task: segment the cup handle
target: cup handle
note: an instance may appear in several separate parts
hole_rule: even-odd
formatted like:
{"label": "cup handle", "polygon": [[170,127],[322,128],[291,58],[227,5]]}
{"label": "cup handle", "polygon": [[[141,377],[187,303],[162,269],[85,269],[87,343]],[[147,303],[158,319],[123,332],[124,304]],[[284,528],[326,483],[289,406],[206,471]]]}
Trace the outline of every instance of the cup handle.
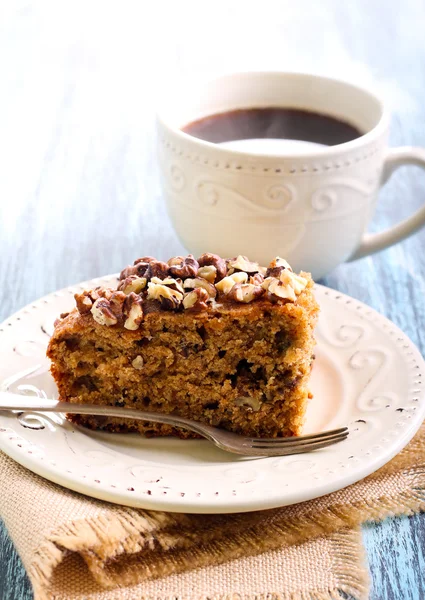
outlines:
{"label": "cup handle", "polygon": [[[402,221],[396,225],[382,232],[373,234],[364,234],[359,246],[352,256],[347,261],[353,261],[382,250],[394,244],[403,240],[417,231],[425,225],[425,205],[410,217]],[[425,149],[414,147],[402,147],[388,150],[384,163],[381,185],[385,184],[395,170],[399,167],[405,165],[415,165],[425,169]]]}

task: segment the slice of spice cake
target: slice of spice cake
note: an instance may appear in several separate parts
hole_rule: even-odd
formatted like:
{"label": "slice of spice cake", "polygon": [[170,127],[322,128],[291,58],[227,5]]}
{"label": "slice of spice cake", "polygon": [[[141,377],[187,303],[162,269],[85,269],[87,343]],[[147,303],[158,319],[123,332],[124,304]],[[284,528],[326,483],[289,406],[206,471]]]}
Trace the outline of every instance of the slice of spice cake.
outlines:
{"label": "slice of spice cake", "polygon": [[[165,263],[150,257],[141,258],[122,271],[117,289],[96,288],[75,295],[77,308],[58,319],[47,353],[52,362],[51,369],[62,401],[127,407],[158,412],[172,413],[246,435],[268,437],[300,435],[308,397],[308,381],[312,365],[314,344],[313,331],[319,309],[312,292],[313,283],[309,273],[294,274],[286,261],[277,257],[265,268],[243,256],[226,260],[214,254],[204,254],[197,261],[193,256],[175,257]],[[139,432],[149,436],[174,435],[193,437],[190,433],[164,425],[126,419],[72,415],[69,420],[94,429]]]}

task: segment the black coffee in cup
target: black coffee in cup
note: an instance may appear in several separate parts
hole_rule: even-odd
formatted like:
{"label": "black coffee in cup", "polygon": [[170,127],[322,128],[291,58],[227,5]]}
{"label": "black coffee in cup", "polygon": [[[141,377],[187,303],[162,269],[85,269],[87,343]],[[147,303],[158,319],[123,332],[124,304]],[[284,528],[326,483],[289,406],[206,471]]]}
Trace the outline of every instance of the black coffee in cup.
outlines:
{"label": "black coffee in cup", "polygon": [[210,142],[224,145],[234,148],[243,149],[249,145],[240,141],[250,142],[250,150],[254,149],[254,142],[261,140],[288,140],[328,146],[332,146],[351,141],[363,135],[360,130],[347,122],[328,115],[292,108],[269,107],[265,108],[251,108],[234,110],[208,116],[185,125],[181,131],[197,138]]}

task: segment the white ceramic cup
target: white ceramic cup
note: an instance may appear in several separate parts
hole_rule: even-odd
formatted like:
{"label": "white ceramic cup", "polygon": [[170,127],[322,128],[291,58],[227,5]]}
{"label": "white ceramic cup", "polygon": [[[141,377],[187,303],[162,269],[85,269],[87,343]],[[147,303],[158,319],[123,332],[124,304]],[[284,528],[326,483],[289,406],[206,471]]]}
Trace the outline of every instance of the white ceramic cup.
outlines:
{"label": "white ceramic cup", "polygon": [[[425,206],[406,220],[380,233],[367,235],[366,230],[373,214],[379,189],[397,167],[411,163],[425,168],[425,150],[420,148],[388,148],[389,115],[380,99],[369,91],[342,81],[307,74],[276,72],[253,72],[225,75],[190,88],[175,89],[157,117],[160,172],[169,213],[178,235],[187,249],[196,256],[208,251],[229,257],[243,254],[266,265],[276,255],[286,258],[296,270],[307,270],[318,280],[341,262],[359,258],[383,249],[409,236],[425,224]],[[206,116],[249,107],[282,107],[303,109],[335,117],[351,124],[366,133],[352,141],[334,146],[312,146],[301,153],[289,147],[280,153],[265,154],[231,149],[193,137],[181,131],[181,127]]]}

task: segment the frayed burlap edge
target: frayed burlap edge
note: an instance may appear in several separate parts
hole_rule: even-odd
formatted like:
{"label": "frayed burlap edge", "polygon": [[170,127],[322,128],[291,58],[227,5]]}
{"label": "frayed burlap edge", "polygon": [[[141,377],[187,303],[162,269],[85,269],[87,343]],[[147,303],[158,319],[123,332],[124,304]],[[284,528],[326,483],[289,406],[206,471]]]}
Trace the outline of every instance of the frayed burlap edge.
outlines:
{"label": "frayed burlap edge", "polygon": [[[337,580],[337,589],[329,590],[329,596],[323,596],[323,599],[327,598],[341,600],[342,596],[341,591],[358,600],[366,600],[369,596],[369,576],[365,552],[362,542],[360,527],[350,530],[343,530],[332,535],[332,542],[334,550],[333,557],[332,571]],[[313,591],[308,600],[317,598],[322,600],[322,598]]]}
{"label": "frayed burlap edge", "polygon": [[[368,501],[330,506],[322,512],[303,515],[302,522],[296,517],[285,516],[268,525],[268,534],[264,537],[264,527],[261,522],[243,531],[197,546],[173,548],[166,531],[163,538],[160,527],[155,527],[156,514],[160,521],[162,513],[150,513],[150,527],[145,515],[132,510],[128,516],[124,513],[69,523],[50,535],[48,540],[38,551],[28,570],[37,598],[46,597],[53,571],[69,552],[79,552],[86,562],[95,580],[106,589],[118,585],[134,585],[146,580],[205,566],[216,565],[230,560],[296,544],[345,529],[352,529],[367,521],[379,521],[389,516],[412,514],[425,509],[425,468],[421,466],[405,470],[403,475],[408,477],[409,489],[395,494]],[[103,549],[102,555],[107,557],[106,547],[115,559],[109,561],[99,557],[99,552],[90,549]],[[340,570],[344,569],[344,552],[341,552]],[[127,568],[121,572],[119,555]],[[133,566],[138,568],[128,568],[130,562]],[[325,598],[341,597],[329,595]],[[351,585],[348,579],[344,585]],[[238,597],[229,595],[229,599]],[[300,599],[309,598],[301,595]]]}
{"label": "frayed burlap edge", "polygon": [[[327,540],[330,545],[329,555],[331,560],[330,567],[330,577],[334,580],[334,584],[328,589],[306,589],[289,592],[284,590],[278,592],[274,591],[259,593],[246,593],[234,592],[223,594],[206,593],[201,595],[196,595],[196,600],[341,600],[346,597],[342,592],[357,600],[367,600],[368,596],[369,579],[367,570],[365,567],[366,563],[360,528],[346,530],[327,536]],[[195,596],[170,594],[158,596],[150,594],[144,595],[139,587],[131,597],[136,600],[195,600]],[[37,600],[71,600],[69,595],[49,595],[44,592],[43,596],[37,594]],[[122,600],[122,589],[111,590],[108,594],[108,600]]]}

